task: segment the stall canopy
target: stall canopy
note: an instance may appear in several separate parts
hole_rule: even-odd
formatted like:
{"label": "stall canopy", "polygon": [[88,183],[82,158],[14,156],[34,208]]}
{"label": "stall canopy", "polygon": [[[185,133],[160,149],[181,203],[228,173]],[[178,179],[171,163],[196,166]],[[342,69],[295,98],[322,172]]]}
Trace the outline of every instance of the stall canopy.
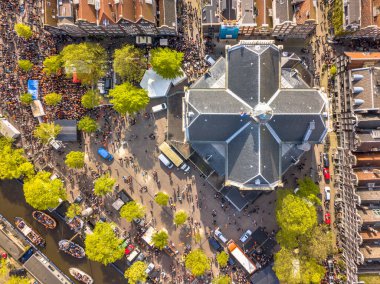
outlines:
{"label": "stall canopy", "polygon": [[71,120],[64,119],[60,120],[55,120],[55,124],[56,124],[60,125],[62,129],[60,133],[58,134],[57,139],[61,141],[68,142],[73,141],[77,141],[77,121],[75,120]]}
{"label": "stall canopy", "polygon": [[33,99],[36,100],[38,99],[38,80],[28,80],[28,93],[31,94]]}
{"label": "stall canopy", "polygon": [[40,100],[34,100],[31,104],[32,111],[33,117],[41,117],[45,115],[45,113],[42,104]]}
{"label": "stall canopy", "polygon": [[140,86],[144,89],[148,91],[148,96],[151,98],[156,98],[165,97],[168,93],[172,84],[175,85],[179,84],[181,82],[186,79],[186,75],[181,76],[171,80],[165,79],[156,73],[153,69],[150,69],[145,72],[143,77],[140,83]]}

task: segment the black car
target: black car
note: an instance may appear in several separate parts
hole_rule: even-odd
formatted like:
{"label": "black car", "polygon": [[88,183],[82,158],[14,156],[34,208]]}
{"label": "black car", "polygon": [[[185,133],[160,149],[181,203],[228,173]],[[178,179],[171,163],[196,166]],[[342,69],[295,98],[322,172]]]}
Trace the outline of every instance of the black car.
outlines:
{"label": "black car", "polygon": [[132,201],[132,199],[127,193],[125,190],[121,190],[118,194],[118,196],[124,203],[128,203],[128,202]]}
{"label": "black car", "polygon": [[27,272],[26,269],[22,268],[18,269],[13,269],[9,271],[9,276],[12,277],[12,276],[25,277],[27,276]]}
{"label": "black car", "polygon": [[323,153],[323,162],[324,168],[329,168],[329,158],[327,153]]}
{"label": "black car", "polygon": [[215,250],[221,252],[219,251],[223,251],[223,247],[220,244],[215,238],[211,237],[207,240],[209,241],[211,247],[215,249]]}

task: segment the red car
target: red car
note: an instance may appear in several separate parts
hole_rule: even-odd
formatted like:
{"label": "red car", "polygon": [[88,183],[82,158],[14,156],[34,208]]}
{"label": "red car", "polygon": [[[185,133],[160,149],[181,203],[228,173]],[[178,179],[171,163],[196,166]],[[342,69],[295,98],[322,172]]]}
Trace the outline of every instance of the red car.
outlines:
{"label": "red car", "polygon": [[127,247],[126,249],[125,247],[125,255],[129,255],[134,249],[135,247],[131,244],[130,243]]}
{"label": "red car", "polygon": [[330,176],[329,169],[327,168],[323,168],[323,173],[325,181],[328,182],[330,181]]}
{"label": "red car", "polygon": [[331,216],[329,212],[326,212],[324,218],[324,220],[325,224],[330,225],[331,223]]}

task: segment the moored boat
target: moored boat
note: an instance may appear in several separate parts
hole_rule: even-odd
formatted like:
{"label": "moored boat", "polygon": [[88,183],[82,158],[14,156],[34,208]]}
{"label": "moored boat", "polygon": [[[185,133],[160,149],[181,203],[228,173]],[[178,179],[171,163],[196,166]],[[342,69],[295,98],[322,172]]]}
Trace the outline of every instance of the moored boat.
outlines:
{"label": "moored boat", "polygon": [[63,240],[59,241],[59,249],[72,256],[76,258],[82,258],[85,256],[85,252],[83,248],[77,244],[71,241],[67,240]]}
{"label": "moored boat", "polygon": [[88,284],[92,284],[94,282],[91,276],[84,272],[79,269],[75,268],[70,268],[69,271],[72,276],[77,280],[83,283]]}
{"label": "moored boat", "polygon": [[45,241],[33,228],[26,224],[26,223],[23,219],[19,217],[15,217],[15,224],[19,231],[29,240],[35,245],[38,245],[44,247],[45,245]]}
{"label": "moored boat", "polygon": [[45,213],[40,211],[33,211],[32,215],[35,220],[43,225],[45,228],[50,229],[54,229],[56,226],[57,225],[55,220],[52,217]]}

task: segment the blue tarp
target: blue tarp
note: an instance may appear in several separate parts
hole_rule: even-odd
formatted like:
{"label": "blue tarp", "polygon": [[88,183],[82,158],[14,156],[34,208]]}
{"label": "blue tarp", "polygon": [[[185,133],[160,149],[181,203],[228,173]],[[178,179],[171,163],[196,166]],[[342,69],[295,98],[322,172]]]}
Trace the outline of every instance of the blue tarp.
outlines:
{"label": "blue tarp", "polygon": [[33,99],[36,100],[38,99],[38,80],[28,80],[28,93],[31,94]]}
{"label": "blue tarp", "polygon": [[237,39],[238,37],[239,30],[239,26],[235,25],[222,25],[220,31],[219,35],[220,39]]}

